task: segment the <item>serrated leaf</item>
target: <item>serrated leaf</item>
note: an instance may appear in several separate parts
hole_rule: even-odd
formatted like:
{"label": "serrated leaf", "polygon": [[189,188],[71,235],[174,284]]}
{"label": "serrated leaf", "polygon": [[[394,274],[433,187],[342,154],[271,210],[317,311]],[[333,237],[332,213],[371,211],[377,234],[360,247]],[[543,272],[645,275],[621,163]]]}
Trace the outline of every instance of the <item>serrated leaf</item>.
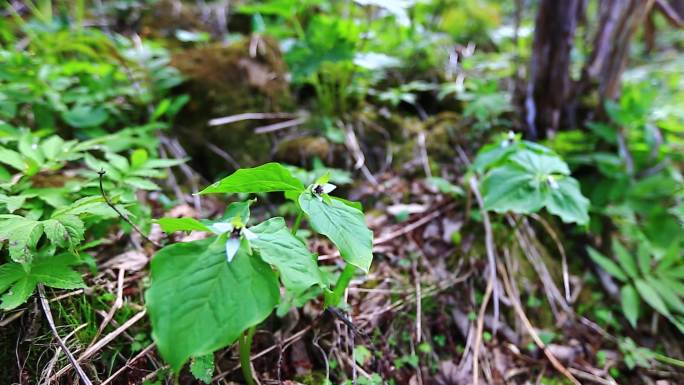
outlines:
{"label": "serrated leaf", "polygon": [[35,260],[31,264],[24,267],[18,263],[10,263],[0,266],[0,293],[4,292],[9,288],[8,292],[1,297],[0,309],[9,310],[23,304],[30,296],[39,282],[47,286],[62,289],[70,289],[81,288],[85,286],[80,274],[69,267],[80,262],[70,254],[62,254],[57,256],[40,258]]}
{"label": "serrated leaf", "polygon": [[15,262],[26,263],[30,262],[33,256],[33,251],[38,241],[43,233],[43,227],[42,222],[18,216],[12,216],[8,219],[0,220],[0,241],[8,241],[9,245],[10,256]]}
{"label": "serrated leaf", "polygon": [[624,285],[620,290],[622,309],[625,316],[628,320],[631,325],[635,328],[639,315],[639,310],[640,298],[638,293],[636,289],[631,285]]}
{"label": "serrated leaf", "polygon": [[0,299],[0,309],[5,310],[10,310],[15,308],[26,302],[33,292],[37,284],[37,283],[31,276],[24,276],[15,283]]}
{"label": "serrated leaf", "polygon": [[21,265],[17,263],[7,263],[0,266],[0,293],[2,293],[8,289],[11,285],[25,275],[25,272]]}
{"label": "serrated leaf", "polygon": [[607,272],[607,273],[621,281],[626,282],[628,281],[627,275],[624,272],[617,264],[593,248],[588,246],[586,249],[591,259]]}
{"label": "serrated leaf", "polygon": [[279,289],[277,279],[270,266],[241,249],[230,264],[226,262],[224,242],[216,242],[217,237],[197,241],[175,244],[164,248],[155,254],[151,264],[152,285],[145,295],[153,328],[152,335],[162,356],[177,373],[189,358],[208,354],[232,344],[246,329],[263,321],[275,307],[279,298]]}
{"label": "serrated leaf", "polygon": [[367,228],[364,213],[335,199],[325,203],[309,192],[303,192],[299,198],[299,205],[306,215],[312,228],[317,232],[326,236],[337,246],[343,259],[347,262],[361,269],[365,272],[369,270],[372,260],[373,233]]}
{"label": "serrated leaf", "polygon": [[211,383],[213,375],[215,369],[214,354],[208,354],[197,357],[193,357],[190,368],[192,375],[197,379],[207,384]]}
{"label": "serrated leaf", "polygon": [[199,221],[193,218],[161,218],[156,221],[161,227],[164,232],[168,233],[172,233],[178,231],[193,231],[193,230],[210,232],[211,230],[205,225]]}
{"label": "serrated leaf", "polygon": [[301,181],[293,177],[287,169],[278,163],[267,163],[257,167],[240,169],[229,176],[217,182],[201,191],[200,194],[217,193],[250,193],[265,192],[288,191],[302,191],[304,187]]}
{"label": "serrated leaf", "polygon": [[47,238],[53,243],[61,247],[65,247],[70,244],[69,237],[69,233],[66,228],[62,223],[55,219],[51,219],[43,222],[43,229]]}
{"label": "serrated leaf", "polygon": [[251,247],[257,250],[264,261],[276,267],[280,273],[284,286],[290,291],[296,294],[303,292],[312,286],[322,283],[315,257],[300,240],[290,233],[283,218],[275,217],[250,228],[257,238],[250,240]]}

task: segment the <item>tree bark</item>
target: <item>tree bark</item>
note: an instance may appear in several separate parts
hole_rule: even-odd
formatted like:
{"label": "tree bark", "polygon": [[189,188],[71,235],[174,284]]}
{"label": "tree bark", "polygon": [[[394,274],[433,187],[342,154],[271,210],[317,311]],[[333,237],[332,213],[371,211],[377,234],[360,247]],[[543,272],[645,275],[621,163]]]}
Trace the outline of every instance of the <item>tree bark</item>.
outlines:
{"label": "tree bark", "polygon": [[525,120],[528,136],[534,139],[553,136],[559,129],[576,127],[576,122],[581,122],[583,117],[577,115],[578,98],[589,93],[598,92],[599,104],[594,107],[601,111],[604,101],[618,98],[620,89],[620,80],[628,59],[630,42],[639,26],[644,23],[648,14],[656,0],[600,0],[598,26],[593,40],[593,49],[579,81],[573,82],[569,74],[571,50],[577,24],[582,18],[585,2],[581,0],[541,0],[537,16],[528,84],[525,100]]}
{"label": "tree bark", "polygon": [[571,92],[571,81],[569,73],[570,55],[578,19],[581,13],[582,0],[542,0],[537,14],[532,56],[530,64],[530,75],[525,99],[526,121],[529,136],[534,139],[550,135],[559,128],[562,110]]}

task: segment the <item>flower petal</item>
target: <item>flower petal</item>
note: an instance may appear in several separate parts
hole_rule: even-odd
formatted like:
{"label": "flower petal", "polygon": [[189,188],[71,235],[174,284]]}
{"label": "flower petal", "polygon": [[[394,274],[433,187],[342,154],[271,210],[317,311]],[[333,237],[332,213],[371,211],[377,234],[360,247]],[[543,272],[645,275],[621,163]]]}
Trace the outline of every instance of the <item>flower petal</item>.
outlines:
{"label": "flower petal", "polygon": [[328,183],[324,183],[326,184],[322,185],[323,193],[328,194],[334,190],[335,190],[337,186],[333,184]]}
{"label": "flower petal", "polygon": [[230,232],[233,230],[234,226],[230,223],[223,222],[219,222],[211,225],[210,227],[213,232],[217,234],[221,234],[225,233]]}
{"label": "flower petal", "polygon": [[241,232],[245,237],[248,240],[252,240],[258,238],[258,235],[254,233],[246,228],[242,228]]}
{"label": "flower petal", "polygon": [[227,241],[225,246],[226,252],[226,257],[228,262],[230,263],[233,259],[234,257],[237,253],[240,247],[240,243],[241,243],[239,238],[230,237]]}

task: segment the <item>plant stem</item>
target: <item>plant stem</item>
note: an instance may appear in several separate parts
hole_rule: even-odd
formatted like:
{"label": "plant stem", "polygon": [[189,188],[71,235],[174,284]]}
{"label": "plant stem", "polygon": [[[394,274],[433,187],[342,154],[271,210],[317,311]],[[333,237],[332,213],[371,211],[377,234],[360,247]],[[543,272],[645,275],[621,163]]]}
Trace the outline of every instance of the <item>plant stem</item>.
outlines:
{"label": "plant stem", "polygon": [[295,235],[299,228],[300,227],[303,216],[303,211],[300,210],[295,220],[295,222],[292,229],[292,234]]}
{"label": "plant stem", "polygon": [[348,263],[340,275],[336,283],[335,287],[333,291],[333,300],[335,302],[329,305],[338,306],[340,301],[344,295],[344,293],[354,275],[356,268],[354,265]]}
{"label": "plant stem", "polygon": [[251,326],[246,332],[244,336],[240,338],[239,347],[239,354],[242,372],[247,385],[256,385],[254,379],[252,371],[251,364],[250,355],[253,337],[255,330],[255,326]]}

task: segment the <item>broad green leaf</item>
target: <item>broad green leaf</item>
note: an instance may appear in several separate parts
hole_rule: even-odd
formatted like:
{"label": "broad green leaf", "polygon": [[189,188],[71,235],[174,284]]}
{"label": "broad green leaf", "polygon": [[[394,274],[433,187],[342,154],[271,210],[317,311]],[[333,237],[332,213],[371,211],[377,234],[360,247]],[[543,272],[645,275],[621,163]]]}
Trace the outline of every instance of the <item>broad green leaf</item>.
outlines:
{"label": "broad green leaf", "polygon": [[193,357],[190,368],[192,375],[197,379],[207,384],[211,383],[215,368],[214,356],[212,352],[212,354],[203,355],[198,357]]}
{"label": "broad green leaf", "polygon": [[56,245],[61,247],[65,247],[69,245],[69,233],[66,228],[62,223],[55,219],[51,219],[43,222],[43,229],[46,236],[50,241]]}
{"label": "broad green leaf", "polygon": [[482,183],[482,191],[485,209],[501,213],[512,212],[523,214],[527,214],[535,212],[542,208],[545,200],[539,187],[540,182],[535,180],[533,175],[518,167],[513,165],[506,165],[493,170],[486,175]]}
{"label": "broad green leaf", "polygon": [[310,225],[315,231],[328,237],[338,248],[343,259],[347,262],[368,273],[372,260],[373,233],[367,228],[364,213],[335,199],[330,199],[327,203],[320,200],[310,192],[305,192],[300,195],[299,200],[300,207],[308,217]]}
{"label": "broad green leaf", "polygon": [[292,176],[290,172],[284,167],[278,163],[267,163],[257,167],[240,169],[229,176],[204,189],[200,194],[217,193],[255,193],[259,192],[294,191],[302,192],[304,189],[302,182]]}
{"label": "broad green leaf", "polygon": [[547,175],[556,174],[569,175],[570,171],[566,163],[559,158],[558,156],[552,155],[539,154],[529,150],[518,150],[510,158],[511,161],[526,170],[536,175]]}
{"label": "broad green leaf", "polygon": [[575,223],[582,225],[589,222],[589,218],[588,211],[590,203],[588,199],[583,196],[580,190],[579,183],[573,178],[566,176],[559,179],[557,188],[552,188],[545,186],[544,188],[550,191],[550,195],[546,198],[546,208],[550,213],[559,216],[565,223]]}
{"label": "broad green leaf", "polygon": [[161,227],[164,232],[168,233],[172,233],[178,231],[191,231],[195,230],[200,231],[211,231],[209,228],[199,221],[193,218],[184,217],[186,218],[161,218],[156,221]]}
{"label": "broad green leaf", "polygon": [[670,317],[671,314],[667,306],[663,300],[658,294],[656,290],[652,287],[645,281],[637,278],[634,282],[636,288],[643,300],[660,313],[665,316]]}
{"label": "broad green leaf", "polygon": [[279,296],[279,286],[272,268],[258,258],[250,257],[242,247],[230,264],[226,262],[224,244],[215,237],[198,241],[175,244],[162,249],[152,258],[151,269],[152,284],[145,297],[153,328],[152,335],[162,356],[177,373],[189,358],[208,354],[232,344],[246,329],[263,321],[276,306]]}
{"label": "broad green leaf", "polygon": [[277,216],[249,229],[258,237],[249,241],[252,248],[257,250],[264,261],[276,267],[280,273],[284,285],[288,290],[298,294],[306,290],[313,285],[322,284],[320,274],[315,257],[300,240],[290,233],[283,218]]}
{"label": "broad green leaf", "polygon": [[599,252],[593,248],[588,246],[586,249],[591,259],[612,276],[623,282],[627,282],[628,280],[627,276],[619,266],[614,262],[610,259],[606,257]]}
{"label": "broad green leaf", "polygon": [[639,315],[640,302],[640,298],[638,293],[634,286],[627,284],[622,287],[620,291],[622,308],[624,314],[628,320],[631,325],[635,328]]}

